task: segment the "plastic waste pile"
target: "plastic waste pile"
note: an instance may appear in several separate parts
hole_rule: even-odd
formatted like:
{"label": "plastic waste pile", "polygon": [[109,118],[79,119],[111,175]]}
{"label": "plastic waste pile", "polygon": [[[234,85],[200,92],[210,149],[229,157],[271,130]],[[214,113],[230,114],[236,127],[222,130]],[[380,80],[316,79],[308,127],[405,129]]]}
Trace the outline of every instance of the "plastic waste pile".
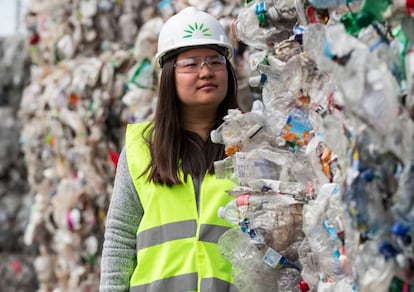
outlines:
{"label": "plastic waste pile", "polygon": [[233,264],[233,274],[236,287],[241,291],[411,291],[414,286],[414,248],[412,235],[414,231],[413,162],[413,75],[414,5],[412,1],[370,0],[359,1],[345,0],[293,0],[267,1],[246,1],[231,26],[234,38],[248,45],[249,84],[260,92],[250,111],[230,110],[221,126],[211,133],[212,142],[224,144],[227,158],[215,163],[217,178],[230,178],[234,183],[233,189],[228,191],[235,199],[218,210],[218,216],[235,226],[219,238],[219,249],[223,256]]}
{"label": "plastic waste pile", "polygon": [[19,147],[19,135],[21,124],[16,115],[20,100],[21,93],[29,78],[26,38],[22,35],[17,34],[12,36],[0,37],[0,116],[2,120],[0,127],[0,259],[0,290],[15,291],[30,291],[36,283],[33,265],[33,257],[23,242],[23,235],[28,219],[28,210],[30,206],[30,196],[28,192],[28,185],[25,179],[26,173]]}
{"label": "plastic waste pile", "polygon": [[158,33],[165,20],[184,7],[192,4],[215,15],[229,29],[231,21],[239,6],[239,1],[174,1],[56,0],[50,1],[30,0],[25,17],[31,62],[30,70],[31,80],[24,90],[18,114],[23,126],[20,138],[20,144],[25,158],[32,201],[29,221],[24,234],[25,244],[36,249],[38,255],[34,261],[38,283],[38,291],[97,291],[99,286],[100,253],[102,244],[105,218],[110,198],[118,156],[123,144],[124,125],[151,119],[157,95],[156,88],[158,73],[151,62],[156,50]]}

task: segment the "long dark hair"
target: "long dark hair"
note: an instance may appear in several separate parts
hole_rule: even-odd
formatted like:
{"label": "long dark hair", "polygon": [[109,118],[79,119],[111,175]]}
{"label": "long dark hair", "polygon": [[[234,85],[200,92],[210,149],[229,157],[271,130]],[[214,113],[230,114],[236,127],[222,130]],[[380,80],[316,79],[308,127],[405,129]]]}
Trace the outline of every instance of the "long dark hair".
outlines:
{"label": "long dark hair", "polygon": [[[149,134],[144,138],[150,150],[151,160],[143,174],[149,172],[148,180],[158,184],[164,184],[169,186],[183,183],[179,176],[180,167],[184,174],[184,182],[187,181],[187,176],[199,177],[204,175],[207,172],[214,173],[214,161],[223,159],[225,157],[224,150],[224,145],[216,144],[211,141],[209,136],[206,142],[198,135],[189,131],[184,130],[180,124],[179,111],[179,99],[176,92],[176,87],[174,73],[174,66],[175,58],[170,58],[164,62],[160,80],[160,84],[157,104],[153,124],[148,126],[149,131],[143,131]],[[227,113],[228,109],[233,109],[238,107],[237,98],[238,85],[235,71],[231,63],[227,59],[228,83],[228,90],[225,98],[218,108],[215,125],[215,129],[223,122],[223,118]]]}

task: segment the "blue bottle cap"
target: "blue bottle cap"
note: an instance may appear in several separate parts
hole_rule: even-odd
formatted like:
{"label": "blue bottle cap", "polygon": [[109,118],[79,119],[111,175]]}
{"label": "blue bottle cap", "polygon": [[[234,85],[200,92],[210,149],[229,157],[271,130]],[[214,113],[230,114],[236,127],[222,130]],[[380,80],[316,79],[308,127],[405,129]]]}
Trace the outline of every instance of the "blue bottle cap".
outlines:
{"label": "blue bottle cap", "polygon": [[405,226],[400,223],[396,222],[398,223],[394,223],[391,229],[392,234],[403,237],[406,236],[409,230],[408,227]]}

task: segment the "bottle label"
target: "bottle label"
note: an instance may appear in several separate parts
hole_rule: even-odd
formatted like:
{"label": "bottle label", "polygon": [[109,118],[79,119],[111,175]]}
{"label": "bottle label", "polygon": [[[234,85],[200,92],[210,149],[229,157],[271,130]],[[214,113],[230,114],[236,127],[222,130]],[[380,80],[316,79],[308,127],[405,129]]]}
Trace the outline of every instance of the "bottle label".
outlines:
{"label": "bottle label", "polygon": [[280,268],[278,266],[282,257],[278,252],[273,249],[269,247],[263,257],[263,261],[268,265],[273,268]]}
{"label": "bottle label", "polygon": [[281,133],[281,137],[285,140],[287,145],[292,148],[296,150],[308,144],[309,132],[311,131],[311,127],[310,122],[306,114],[301,111],[297,109],[293,109],[290,113],[285,125],[283,127]]}

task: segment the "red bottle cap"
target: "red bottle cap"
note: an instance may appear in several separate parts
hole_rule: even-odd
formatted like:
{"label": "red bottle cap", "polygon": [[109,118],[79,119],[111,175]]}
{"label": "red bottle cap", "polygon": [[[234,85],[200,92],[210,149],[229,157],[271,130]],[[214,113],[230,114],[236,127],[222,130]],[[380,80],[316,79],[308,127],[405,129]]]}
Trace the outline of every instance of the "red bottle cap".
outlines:
{"label": "red bottle cap", "polygon": [[303,280],[301,280],[298,284],[298,288],[299,288],[301,292],[305,292],[309,291],[309,287],[307,283]]}

